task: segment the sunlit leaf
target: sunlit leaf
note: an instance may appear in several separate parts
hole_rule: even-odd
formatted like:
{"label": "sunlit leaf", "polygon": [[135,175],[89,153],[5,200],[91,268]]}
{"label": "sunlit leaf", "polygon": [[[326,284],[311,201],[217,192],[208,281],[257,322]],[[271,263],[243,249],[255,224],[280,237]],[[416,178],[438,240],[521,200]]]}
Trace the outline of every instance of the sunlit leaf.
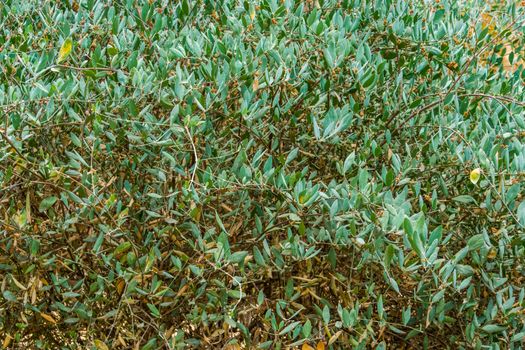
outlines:
{"label": "sunlit leaf", "polygon": [[473,169],[470,173],[470,177],[469,175],[470,180],[473,184],[477,184],[480,178],[481,170],[480,168],[475,168],[477,169]]}
{"label": "sunlit leaf", "polygon": [[67,38],[62,44],[59,51],[57,59],[57,63],[61,63],[63,61],[68,57],[72,50],[73,43],[71,38]]}

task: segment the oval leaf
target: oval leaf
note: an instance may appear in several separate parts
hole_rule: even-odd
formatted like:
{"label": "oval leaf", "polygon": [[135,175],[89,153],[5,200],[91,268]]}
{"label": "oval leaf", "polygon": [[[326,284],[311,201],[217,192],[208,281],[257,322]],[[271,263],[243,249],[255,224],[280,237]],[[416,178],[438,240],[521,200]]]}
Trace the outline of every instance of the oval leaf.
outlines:
{"label": "oval leaf", "polygon": [[65,60],[69,55],[72,49],[72,40],[71,38],[67,38],[63,43],[59,51],[58,57],[57,59],[57,63],[59,63]]}
{"label": "oval leaf", "polygon": [[480,168],[476,168],[470,172],[470,177],[469,175],[470,180],[473,184],[477,184],[480,178],[481,170]]}

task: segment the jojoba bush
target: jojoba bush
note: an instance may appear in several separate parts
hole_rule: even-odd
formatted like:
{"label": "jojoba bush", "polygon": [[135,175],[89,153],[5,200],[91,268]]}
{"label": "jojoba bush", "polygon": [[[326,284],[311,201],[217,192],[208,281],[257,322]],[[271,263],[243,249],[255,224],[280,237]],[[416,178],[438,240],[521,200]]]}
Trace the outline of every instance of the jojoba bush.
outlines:
{"label": "jojoba bush", "polygon": [[525,334],[524,265],[525,251],[525,115],[523,58],[525,10],[517,1],[309,0],[63,0],[57,1],[3,0],[0,6],[0,331],[4,348],[37,349],[401,349],[522,349]]}

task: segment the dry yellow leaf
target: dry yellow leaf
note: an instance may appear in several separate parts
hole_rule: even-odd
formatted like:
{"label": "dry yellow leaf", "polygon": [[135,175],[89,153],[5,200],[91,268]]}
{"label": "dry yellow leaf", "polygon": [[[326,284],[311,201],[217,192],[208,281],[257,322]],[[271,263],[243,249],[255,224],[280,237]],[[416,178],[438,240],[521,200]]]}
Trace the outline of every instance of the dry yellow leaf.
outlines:
{"label": "dry yellow leaf", "polygon": [[2,346],[4,349],[9,347],[10,344],[12,339],[14,339],[8,334],[7,334],[4,339],[3,344],[2,342]]}
{"label": "dry yellow leaf", "polygon": [[43,318],[49,322],[55,324],[57,323],[55,319],[52,316],[41,312],[40,315]]}
{"label": "dry yellow leaf", "polygon": [[315,350],[315,349],[306,343],[305,342],[302,346],[301,350]]}
{"label": "dry yellow leaf", "polygon": [[339,338],[343,331],[341,330],[337,332],[329,339],[328,343],[329,347],[331,345]]}
{"label": "dry yellow leaf", "polygon": [[184,295],[185,291],[188,289],[188,285],[187,284],[183,286],[177,293],[175,297],[175,298],[179,298],[180,296]]}
{"label": "dry yellow leaf", "polygon": [[126,284],[124,279],[122,279],[117,282],[117,287],[116,285],[117,292],[119,295],[122,294],[123,291]]}
{"label": "dry yellow leaf", "polygon": [[120,334],[119,334],[117,338],[118,342],[124,347],[127,347],[127,344]]}
{"label": "dry yellow leaf", "polygon": [[16,279],[14,276],[11,276],[11,278],[14,284],[20,289],[25,291],[26,289],[27,291],[27,287],[26,287],[17,280]]}
{"label": "dry yellow leaf", "polygon": [[36,302],[37,298],[37,288],[36,284],[33,283],[31,287],[31,302],[34,304]]}
{"label": "dry yellow leaf", "polygon": [[494,34],[495,32],[495,23],[493,17],[490,13],[489,13],[486,12],[481,14],[481,20],[483,29],[484,28],[488,28],[488,30],[490,34]]}
{"label": "dry yellow leaf", "polygon": [[316,350],[325,350],[325,345],[323,341],[321,341],[317,343]]}
{"label": "dry yellow leaf", "polygon": [[65,40],[60,49],[59,52],[57,60],[57,63],[59,63],[63,61],[70,53],[72,49],[72,42],[71,38],[69,38]]}
{"label": "dry yellow leaf", "polygon": [[93,341],[95,346],[98,350],[109,350],[109,347],[102,341],[97,339]]}

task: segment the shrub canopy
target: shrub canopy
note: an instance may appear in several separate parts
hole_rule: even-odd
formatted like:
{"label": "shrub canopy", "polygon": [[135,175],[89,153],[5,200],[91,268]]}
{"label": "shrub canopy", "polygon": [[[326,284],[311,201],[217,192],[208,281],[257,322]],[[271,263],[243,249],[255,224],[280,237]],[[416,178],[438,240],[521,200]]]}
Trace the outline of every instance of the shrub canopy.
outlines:
{"label": "shrub canopy", "polygon": [[525,124],[523,94],[523,28],[525,11],[514,1],[492,5],[480,0],[458,1],[267,0],[35,1],[4,0],[0,6],[0,331],[6,347],[54,349],[303,348],[425,348],[519,349],[525,336],[524,315],[525,198],[522,184],[525,172]]}

